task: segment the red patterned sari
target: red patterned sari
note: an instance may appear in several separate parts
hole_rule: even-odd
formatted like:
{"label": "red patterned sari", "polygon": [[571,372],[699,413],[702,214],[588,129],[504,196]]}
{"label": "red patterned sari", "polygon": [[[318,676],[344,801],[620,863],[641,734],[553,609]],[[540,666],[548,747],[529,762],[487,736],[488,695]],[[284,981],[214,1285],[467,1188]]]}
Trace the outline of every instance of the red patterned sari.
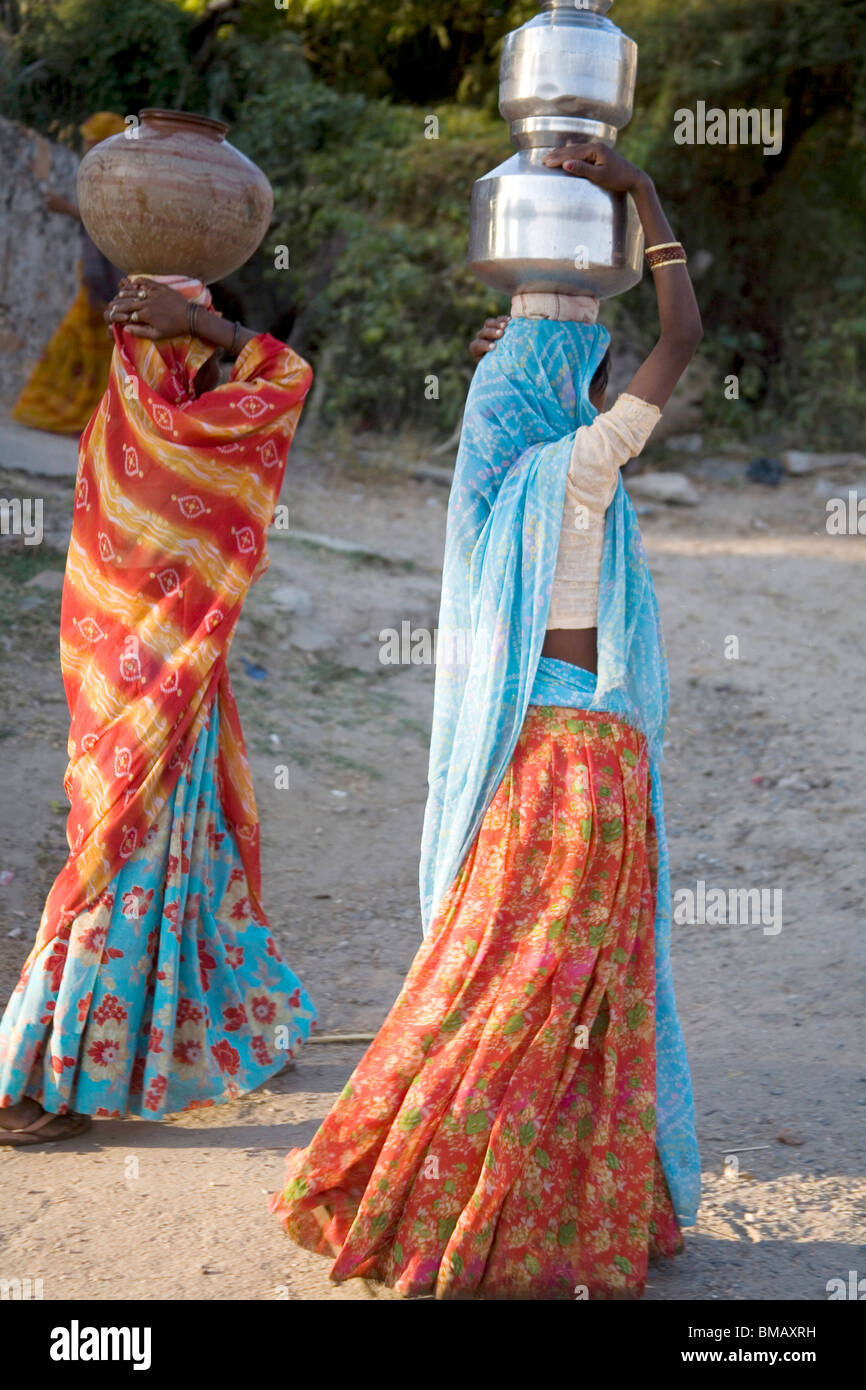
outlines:
{"label": "red patterned sari", "polygon": [[[286,345],[263,333],[241,351],[227,383],[196,398],[195,375],[214,349],[196,339],[145,341],[116,330],[109,386],[82,439],[61,615],[61,666],[71,717],[66,778],[69,856],[49,893],[38,933],[0,1027],[0,1106],[33,1095],[54,1113],[76,1108],[92,1114],[161,1113],[236,1095],[283,1067],[290,1043],[307,1036],[315,1016],[311,1004],[275,948],[262,907],[258,818],[244,741],[225,662],[247,591],[266,563],[266,531],[273,518],[290,445],[312,377],[311,368]],[[209,303],[209,295],[198,282],[185,282],[184,293]]]}
{"label": "red patterned sari", "polygon": [[116,349],[107,393],[81,440],[73,529],[66,569],[61,618],[61,664],[70,711],[69,762],[64,784],[71,806],[67,825],[71,854],[49,895],[36,946],[56,936],[84,905],[96,898],[157,818],[174,787],[216,698],[220,716],[219,766],[224,809],[239,842],[252,892],[259,899],[258,819],[241,729],[226,669],[226,657],[248,588],[264,563],[267,529],[272,521],[292,437],[313,375],[308,365],[284,344],[264,334],[249,342],[235,363],[230,383],[194,398],[194,373],[211,351],[189,339],[153,343],[115,331]]}

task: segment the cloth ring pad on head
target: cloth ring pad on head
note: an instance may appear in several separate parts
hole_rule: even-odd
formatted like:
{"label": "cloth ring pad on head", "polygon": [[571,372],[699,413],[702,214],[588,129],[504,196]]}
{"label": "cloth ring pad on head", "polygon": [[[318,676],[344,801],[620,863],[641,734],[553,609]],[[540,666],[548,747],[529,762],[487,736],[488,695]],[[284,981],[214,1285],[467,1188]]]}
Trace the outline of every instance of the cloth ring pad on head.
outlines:
{"label": "cloth ring pad on head", "polygon": [[578,322],[593,324],[597,322],[599,311],[599,301],[596,296],[588,294],[570,295],[540,292],[529,292],[512,296],[511,311],[511,318],[547,319],[565,322]]}

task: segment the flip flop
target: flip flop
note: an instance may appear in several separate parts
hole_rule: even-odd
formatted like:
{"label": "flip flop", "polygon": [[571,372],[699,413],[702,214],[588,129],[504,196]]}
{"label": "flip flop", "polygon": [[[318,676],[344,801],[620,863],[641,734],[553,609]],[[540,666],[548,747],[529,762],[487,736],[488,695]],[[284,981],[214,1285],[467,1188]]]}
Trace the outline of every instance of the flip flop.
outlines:
{"label": "flip flop", "polygon": [[[0,1146],[20,1147],[61,1141],[82,1135],[92,1127],[92,1117],[71,1112],[60,1116],[44,1111],[38,1118],[29,1125],[15,1130],[0,1129]],[[53,1134],[45,1132],[52,1123],[61,1126],[61,1132]]]}

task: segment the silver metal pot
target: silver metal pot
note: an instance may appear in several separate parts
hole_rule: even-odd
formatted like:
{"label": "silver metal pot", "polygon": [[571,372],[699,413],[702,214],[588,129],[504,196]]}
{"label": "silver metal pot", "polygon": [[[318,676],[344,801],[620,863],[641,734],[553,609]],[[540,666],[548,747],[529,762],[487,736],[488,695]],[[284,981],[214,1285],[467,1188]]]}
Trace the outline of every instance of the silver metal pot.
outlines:
{"label": "silver metal pot", "polygon": [[546,0],[538,15],[505,38],[500,67],[500,112],[509,122],[518,153],[476,182],[473,189],[468,260],[472,269],[485,283],[510,294],[540,290],[562,293],[592,292],[605,299],[637,284],[642,274],[643,235],[635,209],[626,195],[608,193],[586,181],[547,167],[541,162],[547,150],[569,142],[596,138],[613,145],[618,131],[631,118],[637,63],[637,46],[604,16],[613,0],[589,0],[578,6],[573,0]]}

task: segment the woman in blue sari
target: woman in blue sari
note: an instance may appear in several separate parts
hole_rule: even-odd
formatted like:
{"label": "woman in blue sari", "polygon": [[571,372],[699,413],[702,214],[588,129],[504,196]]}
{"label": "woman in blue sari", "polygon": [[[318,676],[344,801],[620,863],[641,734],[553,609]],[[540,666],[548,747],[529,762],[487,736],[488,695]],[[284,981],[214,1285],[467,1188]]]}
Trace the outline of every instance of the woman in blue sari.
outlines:
{"label": "woman in blue sari", "polygon": [[449,507],[421,882],[425,939],[389,1017],[308,1148],[289,1155],[287,1186],[272,1205],[295,1241],[336,1257],[331,1277],[372,1276],[405,1293],[451,1298],[628,1298],[642,1294],[650,1257],[676,1254],[698,1208],[699,1169],[689,1072],[674,1000],[669,958],[670,892],[659,766],[667,712],[667,673],[655,594],[635,516],[618,469],[641,449],[702,336],[682,245],[675,241],[650,178],[613,151],[593,142],[553,152],[547,163],[633,198],[644,227],[661,320],[658,342],[615,405],[604,414],[609,339],[592,296],[517,296],[508,321],[489,321],[473,348],[480,361],[469,394]]}

